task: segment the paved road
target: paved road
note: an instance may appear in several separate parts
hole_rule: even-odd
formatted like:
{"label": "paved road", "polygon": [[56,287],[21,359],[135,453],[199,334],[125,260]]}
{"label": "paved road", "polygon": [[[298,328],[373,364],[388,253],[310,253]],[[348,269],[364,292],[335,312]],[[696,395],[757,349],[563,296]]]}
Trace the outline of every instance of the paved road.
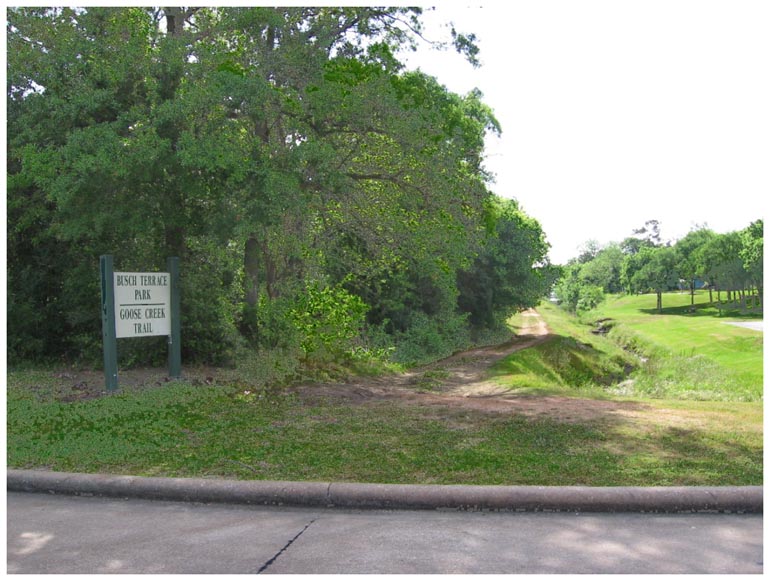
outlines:
{"label": "paved road", "polygon": [[763,321],[751,321],[747,322],[728,322],[725,324],[729,324],[750,329],[757,331],[763,332]]}
{"label": "paved road", "polygon": [[90,498],[9,492],[7,526],[8,573],[202,573],[385,574],[472,573],[762,573],[762,515],[698,514],[636,514],[517,513],[414,511],[365,511],[192,504],[176,502]]}

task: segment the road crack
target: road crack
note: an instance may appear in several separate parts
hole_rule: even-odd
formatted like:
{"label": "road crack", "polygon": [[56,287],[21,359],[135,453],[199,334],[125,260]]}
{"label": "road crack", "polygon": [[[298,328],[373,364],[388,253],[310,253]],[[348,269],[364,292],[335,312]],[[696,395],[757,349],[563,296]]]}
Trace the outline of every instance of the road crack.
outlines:
{"label": "road crack", "polygon": [[300,531],[281,548],[273,557],[263,564],[261,568],[257,572],[257,574],[260,574],[267,570],[278,558],[282,554],[314,523],[317,519],[313,519]]}

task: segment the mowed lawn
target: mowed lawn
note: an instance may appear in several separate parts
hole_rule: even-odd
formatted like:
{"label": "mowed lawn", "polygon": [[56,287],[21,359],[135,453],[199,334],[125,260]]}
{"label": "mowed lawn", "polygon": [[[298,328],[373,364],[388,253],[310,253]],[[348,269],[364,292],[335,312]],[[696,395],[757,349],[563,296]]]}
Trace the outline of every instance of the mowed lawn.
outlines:
{"label": "mowed lawn", "polygon": [[716,307],[708,307],[709,291],[696,291],[694,309],[690,309],[691,298],[689,293],[665,293],[663,299],[663,313],[655,313],[655,294],[614,297],[603,303],[595,313],[594,317],[615,319],[638,334],[644,342],[669,350],[674,355],[686,357],[702,356],[722,367],[740,383],[742,392],[757,400],[762,399],[763,377],[763,333],[728,323],[761,320],[761,316],[751,317],[720,316]]}
{"label": "mowed lawn", "polygon": [[[78,399],[76,386],[57,370],[18,370],[7,373],[8,468],[166,476],[216,477],[245,479],[405,483],[623,486],[716,485],[761,485],[763,476],[761,334],[726,325],[718,317],[649,314],[641,301],[655,296],[609,300],[595,317],[612,317],[645,335],[645,341],[688,353],[696,348],[706,364],[717,365],[726,378],[735,371],[727,393],[714,390],[693,392],[668,388],[659,396],[623,392],[624,379],[621,375],[629,356],[608,337],[592,335],[589,326],[569,318],[550,304],[542,309],[554,335],[551,340],[502,360],[491,370],[495,381],[514,397],[547,404],[531,414],[514,410],[487,412],[433,402],[425,406],[420,399],[353,401],[300,396],[284,388],[256,389],[241,381],[205,383],[177,382],[126,389],[117,394]],[[714,372],[705,364],[687,373]],[[720,352],[719,344],[728,344],[732,357]],[[720,364],[710,359],[716,351]],[[683,338],[672,341],[670,332]],[[673,371],[661,365],[660,373]],[[302,391],[312,395],[312,385]]]}
{"label": "mowed lawn", "polygon": [[757,485],[762,483],[761,406],[756,404],[697,402],[644,402],[627,400],[587,419],[560,414],[487,413],[450,406],[409,404],[380,401],[362,405],[319,400],[311,405],[283,392],[257,393],[235,387],[197,386],[181,383],[68,404],[52,400],[41,390],[31,394],[17,388],[30,377],[13,373],[8,404],[8,467],[153,476],[239,478],[243,479],[399,483],[622,486],[715,485]]}

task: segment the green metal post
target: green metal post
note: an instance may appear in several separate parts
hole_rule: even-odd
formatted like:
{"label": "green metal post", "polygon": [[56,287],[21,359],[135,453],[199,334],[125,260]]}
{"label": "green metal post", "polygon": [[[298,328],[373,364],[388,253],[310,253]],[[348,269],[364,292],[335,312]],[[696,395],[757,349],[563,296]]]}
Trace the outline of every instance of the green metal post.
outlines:
{"label": "green metal post", "polygon": [[180,270],[178,257],[169,257],[167,260],[167,269],[170,275],[170,313],[171,319],[170,323],[171,333],[169,336],[169,348],[168,357],[169,377],[174,378],[181,378],[181,350],[180,287]]}
{"label": "green metal post", "polygon": [[102,328],[105,384],[107,391],[117,391],[118,385],[117,344],[115,322],[114,277],[113,257],[109,255],[101,255],[100,260],[101,286]]}

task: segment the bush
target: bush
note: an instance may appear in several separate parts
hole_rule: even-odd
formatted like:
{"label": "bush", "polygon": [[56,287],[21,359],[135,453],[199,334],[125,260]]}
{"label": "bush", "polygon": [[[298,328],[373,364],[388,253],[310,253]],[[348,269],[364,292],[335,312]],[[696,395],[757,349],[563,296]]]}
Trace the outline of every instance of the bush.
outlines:
{"label": "bush", "polygon": [[181,324],[182,360],[186,363],[192,362],[217,365],[230,364],[234,360],[238,334],[235,313],[240,296],[238,286],[230,275],[234,265],[228,261],[225,253],[203,245],[191,244],[189,255],[180,263],[181,303]]}
{"label": "bush", "polygon": [[361,298],[350,293],[339,285],[322,287],[317,282],[307,286],[304,292],[297,295],[288,313],[289,319],[299,335],[299,344],[306,360],[310,358],[321,361],[332,360],[349,357],[353,346],[353,340],[360,336],[368,308]]}
{"label": "bush", "polygon": [[395,349],[392,357],[395,362],[410,366],[417,365],[450,356],[454,352],[467,346],[470,342],[470,331],[466,315],[453,314],[442,317],[430,317],[423,313],[418,312],[413,315],[410,327],[405,331],[394,334]]}
{"label": "bush", "polygon": [[580,287],[576,306],[576,310],[579,312],[589,311],[597,307],[604,299],[604,292],[601,286],[585,285]]}
{"label": "bush", "polygon": [[256,348],[268,350],[299,350],[299,332],[292,323],[289,312],[293,307],[293,297],[278,297],[271,299],[263,292],[259,298],[256,306],[244,305],[240,327],[242,335]]}

